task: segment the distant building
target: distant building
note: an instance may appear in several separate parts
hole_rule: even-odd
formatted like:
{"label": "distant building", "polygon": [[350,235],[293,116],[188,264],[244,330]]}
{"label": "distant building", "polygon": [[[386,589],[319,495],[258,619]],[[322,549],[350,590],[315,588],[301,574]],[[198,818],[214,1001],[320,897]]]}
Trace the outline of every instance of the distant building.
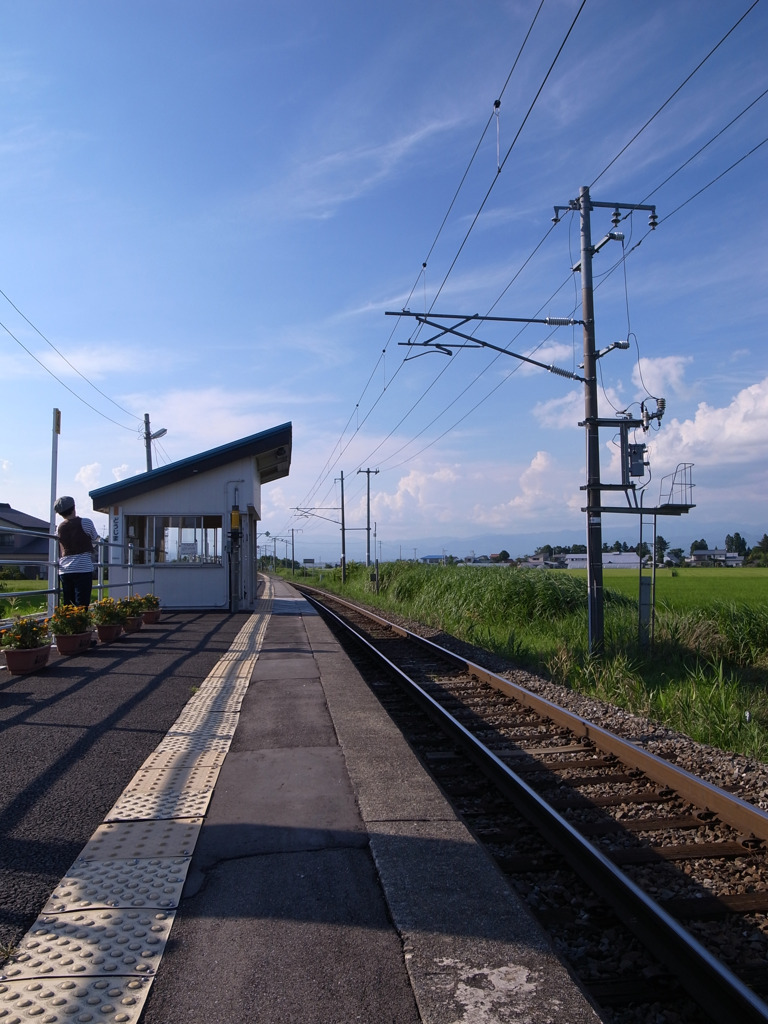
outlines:
{"label": "distant building", "polygon": [[19,569],[26,579],[43,579],[47,577],[48,569],[50,524],[33,516],[12,508],[9,503],[0,503],[0,568],[11,567]]}
{"label": "distant building", "polygon": [[425,564],[438,564],[442,563],[446,560],[443,555],[428,555],[424,556],[420,556],[419,561]]}
{"label": "distant building", "polygon": [[707,549],[693,551],[687,561],[690,566],[715,566],[738,567],[743,566],[743,556],[735,552],[729,552],[724,549]]}
{"label": "distant building", "polygon": [[[638,569],[649,562],[650,556],[645,556],[641,559],[635,552],[602,552],[602,564],[604,569]],[[565,554],[567,569],[588,569],[588,553],[580,554]]]}

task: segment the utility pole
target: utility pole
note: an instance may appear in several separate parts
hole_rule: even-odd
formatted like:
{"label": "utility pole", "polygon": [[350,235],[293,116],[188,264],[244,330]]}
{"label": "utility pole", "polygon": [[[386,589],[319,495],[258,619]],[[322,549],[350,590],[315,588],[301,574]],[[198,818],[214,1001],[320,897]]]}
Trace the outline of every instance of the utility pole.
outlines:
{"label": "utility pole", "polygon": [[163,436],[167,433],[167,429],[163,428],[153,433],[150,431],[150,419],[149,414],[144,414],[144,435],[146,454],[146,466],[149,473],[152,469],[152,458],[151,441],[159,438]]}
{"label": "utility pole", "polygon": [[[647,431],[651,419],[661,420],[666,402],[657,398],[657,412],[649,413],[642,402],[642,419],[631,419],[625,413],[610,419],[599,419],[596,362],[611,350],[629,348],[629,341],[617,341],[596,352],[592,271],[592,259],[609,241],[623,241],[624,234],[616,230],[622,219],[620,211],[648,211],[651,230],[659,224],[654,205],[592,201],[588,186],[580,189],[579,198],[571,200],[567,206],[555,206],[554,224],[559,222],[561,212],[581,213],[581,259],[571,270],[581,272],[583,319],[482,316],[478,314],[418,314],[409,310],[389,311],[385,315],[414,317],[421,325],[436,329],[437,333],[422,341],[409,340],[398,344],[408,347],[436,351],[450,357],[455,349],[489,349],[539,367],[562,377],[583,382],[585,398],[585,419],[578,425],[586,427],[586,485],[581,488],[586,491],[588,574],[589,652],[599,656],[604,652],[604,624],[602,538],[602,512],[642,515],[642,504],[638,505],[632,476],[642,476],[642,467],[636,466],[639,450],[645,451],[645,445],[629,445],[627,431],[638,426]],[[461,329],[473,322],[504,322],[539,323],[557,327],[581,324],[583,328],[584,376],[499,346]],[[601,482],[599,430],[602,426],[622,432],[622,483]],[[653,510],[655,514],[680,515],[692,509],[690,471],[692,464],[681,463],[675,472],[667,500]],[[612,230],[596,244],[592,245],[590,215],[594,208],[613,209]],[[602,506],[602,491],[623,491],[627,497],[627,506]],[[672,496],[677,486],[682,500],[673,501]]]}
{"label": "utility pole", "polygon": [[582,186],[579,199],[581,222],[581,267],[585,408],[587,491],[588,610],[590,651],[594,654],[602,654],[604,645],[602,535],[598,409],[592,263],[591,223],[590,219],[591,203],[588,187]]}
{"label": "utility pole", "polygon": [[341,558],[342,584],[346,584],[346,562],[345,539],[345,514],[344,491],[344,476],[343,471],[340,471],[340,487],[341,509]]}
{"label": "utility pole", "polygon": [[[295,576],[295,536],[296,528],[291,528],[291,560],[292,576]],[[298,532],[303,532],[303,530],[299,529]]]}
{"label": "utility pole", "polygon": [[371,563],[370,544],[371,537],[370,536],[371,529],[370,524],[370,473],[379,474],[379,469],[373,470],[369,468],[364,470],[361,469],[356,472],[367,474],[367,502],[366,553],[366,566],[369,567]]}
{"label": "utility pole", "polygon": [[[585,410],[584,426],[586,434],[586,495],[588,582],[588,637],[590,653],[599,656],[604,653],[604,610],[602,544],[602,499],[601,492],[604,487],[615,489],[612,485],[602,485],[600,475],[600,450],[599,427],[608,423],[600,420],[598,409],[597,359],[606,352],[596,352],[592,266],[593,256],[610,240],[623,240],[624,234],[613,230],[594,246],[591,239],[591,212],[595,207],[614,209],[612,223],[615,230],[621,221],[620,210],[645,210],[650,212],[650,227],[655,228],[657,221],[655,206],[599,202],[592,202],[588,186],[581,186],[578,200],[572,200],[568,207],[556,207],[553,221],[557,224],[561,210],[579,210],[581,243],[580,252],[580,263],[572,268],[574,272],[580,269],[582,290],[583,357]],[[626,347],[617,343],[614,347]]]}

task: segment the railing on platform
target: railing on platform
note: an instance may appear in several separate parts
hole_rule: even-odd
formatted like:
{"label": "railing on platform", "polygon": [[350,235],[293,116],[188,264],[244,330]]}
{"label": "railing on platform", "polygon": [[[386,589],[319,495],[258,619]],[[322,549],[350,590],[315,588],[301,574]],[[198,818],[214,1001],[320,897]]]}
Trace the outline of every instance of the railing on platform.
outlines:
{"label": "railing on platform", "polygon": [[[25,571],[35,570],[38,574],[37,579],[50,579],[49,569],[53,568],[56,587],[6,590],[7,585],[17,583],[22,585],[25,579],[3,579],[0,575],[0,624],[10,622],[15,612],[15,607],[20,600],[47,598],[47,611],[31,611],[31,615],[50,615],[60,600],[59,561],[25,554],[23,549],[15,549],[14,537],[21,537],[27,541],[37,539],[45,542],[49,549],[51,541],[57,541],[57,535],[44,531],[0,526],[0,570],[9,567]],[[134,585],[134,545],[129,542],[126,561],[110,562],[110,550],[117,547],[123,555],[125,549],[122,544],[114,544],[101,538],[97,545],[96,559],[93,564],[95,576],[93,586],[99,599],[106,592],[124,591],[131,595]],[[128,568],[128,577],[125,583],[109,582],[109,568]],[[142,587],[149,586],[152,594],[155,589],[155,578],[154,565],[146,566],[142,565],[142,569],[149,569],[149,579],[141,578]],[[4,557],[15,550],[19,551],[14,558]]]}

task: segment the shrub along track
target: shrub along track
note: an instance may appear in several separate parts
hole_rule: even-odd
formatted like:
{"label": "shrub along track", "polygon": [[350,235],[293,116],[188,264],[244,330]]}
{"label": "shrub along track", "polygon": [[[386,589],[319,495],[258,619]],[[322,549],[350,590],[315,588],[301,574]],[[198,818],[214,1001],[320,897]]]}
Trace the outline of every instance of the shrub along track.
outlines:
{"label": "shrub along track", "polygon": [[[768,1020],[768,894],[767,813],[487,670],[369,612],[318,591],[296,587],[319,605],[341,638],[349,627],[356,632],[354,659],[478,840],[486,845],[515,890],[525,897],[578,977],[612,1022]],[[370,663],[375,651],[388,665]]]}

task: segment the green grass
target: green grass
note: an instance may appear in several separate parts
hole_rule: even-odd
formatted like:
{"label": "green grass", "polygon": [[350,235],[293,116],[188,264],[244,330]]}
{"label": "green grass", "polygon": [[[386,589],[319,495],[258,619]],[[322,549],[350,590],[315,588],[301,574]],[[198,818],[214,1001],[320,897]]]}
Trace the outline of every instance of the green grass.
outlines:
{"label": "green grass", "polygon": [[[720,602],[735,602],[751,604],[768,602],[768,568],[683,568],[679,569],[656,569],[656,597],[657,607],[666,606],[678,610],[693,610]],[[604,587],[613,589],[636,599],[638,592],[638,572],[624,569],[610,569],[603,572]],[[569,570],[567,574],[586,578],[586,570]],[[651,576],[649,571],[643,575]]]}
{"label": "green grass", "polygon": [[586,573],[576,572],[434,566],[399,562],[380,565],[380,593],[376,596],[368,568],[350,564],[347,583],[342,587],[339,570],[327,570],[306,581],[411,618],[530,667],[579,692],[653,718],[697,740],[768,762],[768,570],[757,569],[665,570],[657,573],[657,609],[653,650],[638,646],[637,573],[620,570],[605,570],[605,656],[597,660],[588,653]]}
{"label": "green grass", "polygon": [[[1,580],[0,585],[0,620],[10,618],[17,615],[29,615],[47,612],[48,604],[48,595],[44,592],[48,590],[48,580]],[[10,596],[17,592],[27,592],[30,591],[41,591],[40,597],[16,597]],[[97,600],[97,592],[94,585],[92,599]]]}

